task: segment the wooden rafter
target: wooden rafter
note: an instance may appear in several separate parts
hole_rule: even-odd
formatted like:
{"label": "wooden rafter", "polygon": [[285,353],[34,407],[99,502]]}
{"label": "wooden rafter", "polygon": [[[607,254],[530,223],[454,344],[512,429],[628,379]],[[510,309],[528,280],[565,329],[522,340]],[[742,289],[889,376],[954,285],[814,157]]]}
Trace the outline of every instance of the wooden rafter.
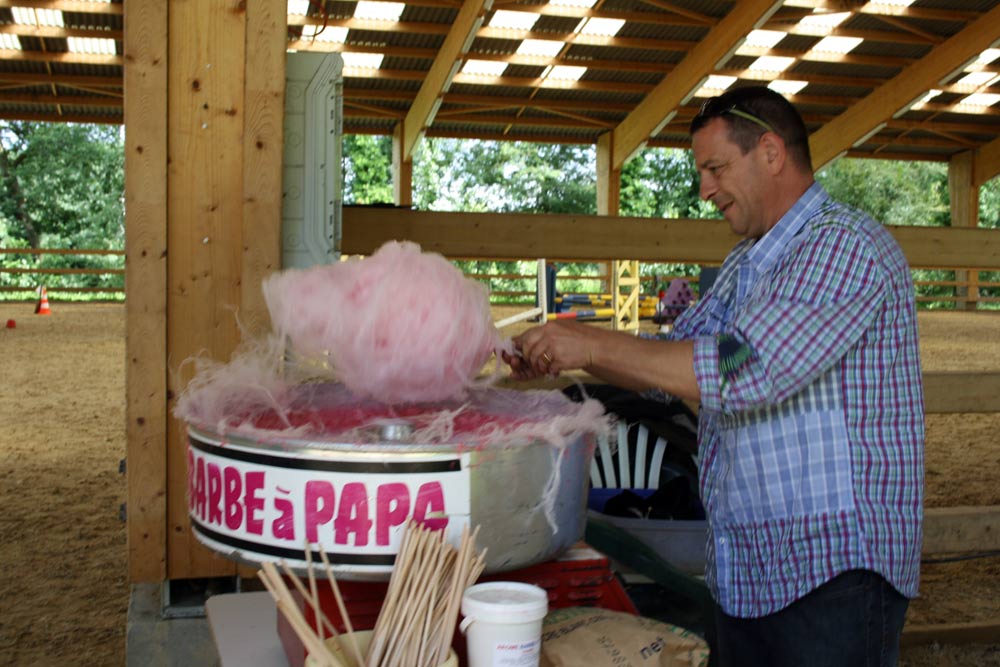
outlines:
{"label": "wooden rafter", "polygon": [[814,164],[817,168],[827,163],[907,105],[998,41],[996,25],[1000,24],[1000,5],[968,24],[964,29],[933,49],[928,55],[849,108],[833,121],[812,134],[810,142]]}
{"label": "wooden rafter", "polygon": [[123,3],[90,2],[73,0],[0,0],[0,8],[9,8],[18,7],[38,9],[44,9],[76,13],[119,15],[123,15]]}
{"label": "wooden rafter", "polygon": [[674,70],[657,85],[613,132],[611,168],[615,170],[620,169],[624,163],[679,106],[684,103],[713,69],[731,53],[745,34],[768,19],[781,3],[770,0],[749,0],[737,4],[725,18],[713,27],[705,39],[692,48]]}
{"label": "wooden rafter", "polygon": [[974,154],[973,163],[973,183],[975,187],[978,187],[1000,174],[1000,138],[998,138],[978,148]]}
{"label": "wooden rafter", "polygon": [[403,122],[402,160],[409,161],[424,129],[433,122],[434,115],[440,103],[440,95],[447,91],[476,32],[482,24],[484,13],[490,9],[492,0],[476,0],[464,2],[452,25]]}

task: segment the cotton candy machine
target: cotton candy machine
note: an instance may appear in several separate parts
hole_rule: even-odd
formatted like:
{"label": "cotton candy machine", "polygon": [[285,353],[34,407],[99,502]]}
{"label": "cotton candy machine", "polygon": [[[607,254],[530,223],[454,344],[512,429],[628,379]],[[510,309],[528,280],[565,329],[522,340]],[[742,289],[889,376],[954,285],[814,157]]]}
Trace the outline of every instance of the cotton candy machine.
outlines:
{"label": "cotton candy machine", "polygon": [[463,526],[480,527],[478,546],[487,548],[487,573],[520,568],[553,558],[579,540],[584,532],[589,468],[595,433],[604,427],[603,411],[596,402],[573,403],[558,392],[525,392],[496,389],[479,390],[461,402],[395,407],[356,398],[337,384],[296,386],[282,401],[285,410],[261,413],[248,422],[212,426],[188,420],[188,503],[194,533],[204,545],[232,559],[249,564],[285,559],[293,569],[305,570],[304,545],[311,544],[316,562],[322,544],[338,577],[359,580],[388,579],[406,522],[412,519],[446,531],[447,538],[457,545]]}

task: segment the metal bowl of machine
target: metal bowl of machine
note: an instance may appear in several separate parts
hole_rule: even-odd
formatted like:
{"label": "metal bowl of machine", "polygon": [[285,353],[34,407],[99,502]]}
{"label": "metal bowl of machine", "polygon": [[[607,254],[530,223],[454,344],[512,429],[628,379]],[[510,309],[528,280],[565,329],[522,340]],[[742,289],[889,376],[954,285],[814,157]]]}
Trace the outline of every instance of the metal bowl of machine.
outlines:
{"label": "metal bowl of machine", "polygon": [[389,578],[405,524],[411,519],[444,532],[452,544],[458,544],[463,527],[478,528],[477,547],[487,549],[486,573],[497,573],[552,559],[581,538],[585,528],[589,469],[594,440],[592,432],[577,432],[557,445],[540,437],[518,438],[518,429],[485,443],[458,429],[443,443],[431,444],[414,441],[413,421],[406,416],[372,420],[362,431],[352,430],[349,439],[324,434],[283,436],[279,433],[236,433],[188,423],[188,507],[194,533],[201,543],[231,559],[251,565],[282,559],[295,571],[305,572],[307,544],[316,563],[326,554],[338,579],[384,580]]}

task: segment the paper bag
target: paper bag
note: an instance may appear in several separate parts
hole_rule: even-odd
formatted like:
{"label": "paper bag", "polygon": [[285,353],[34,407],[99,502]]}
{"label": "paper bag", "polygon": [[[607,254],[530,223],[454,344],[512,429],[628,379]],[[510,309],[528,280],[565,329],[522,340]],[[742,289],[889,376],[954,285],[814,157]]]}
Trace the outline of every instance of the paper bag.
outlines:
{"label": "paper bag", "polygon": [[704,667],[708,665],[709,650],[706,642],[696,634],[678,627],[652,619],[598,608],[574,607],[555,610],[545,617],[542,635],[542,651],[540,667]]}

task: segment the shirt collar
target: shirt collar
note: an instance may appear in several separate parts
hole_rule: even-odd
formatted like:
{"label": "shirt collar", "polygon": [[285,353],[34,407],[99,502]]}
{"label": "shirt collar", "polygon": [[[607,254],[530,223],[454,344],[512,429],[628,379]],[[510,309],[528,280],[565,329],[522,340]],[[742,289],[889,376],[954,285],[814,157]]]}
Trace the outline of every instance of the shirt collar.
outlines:
{"label": "shirt collar", "polygon": [[747,253],[745,260],[757,272],[764,271],[780,258],[789,242],[794,238],[816,211],[830,197],[821,184],[814,182],[770,230],[753,245]]}

